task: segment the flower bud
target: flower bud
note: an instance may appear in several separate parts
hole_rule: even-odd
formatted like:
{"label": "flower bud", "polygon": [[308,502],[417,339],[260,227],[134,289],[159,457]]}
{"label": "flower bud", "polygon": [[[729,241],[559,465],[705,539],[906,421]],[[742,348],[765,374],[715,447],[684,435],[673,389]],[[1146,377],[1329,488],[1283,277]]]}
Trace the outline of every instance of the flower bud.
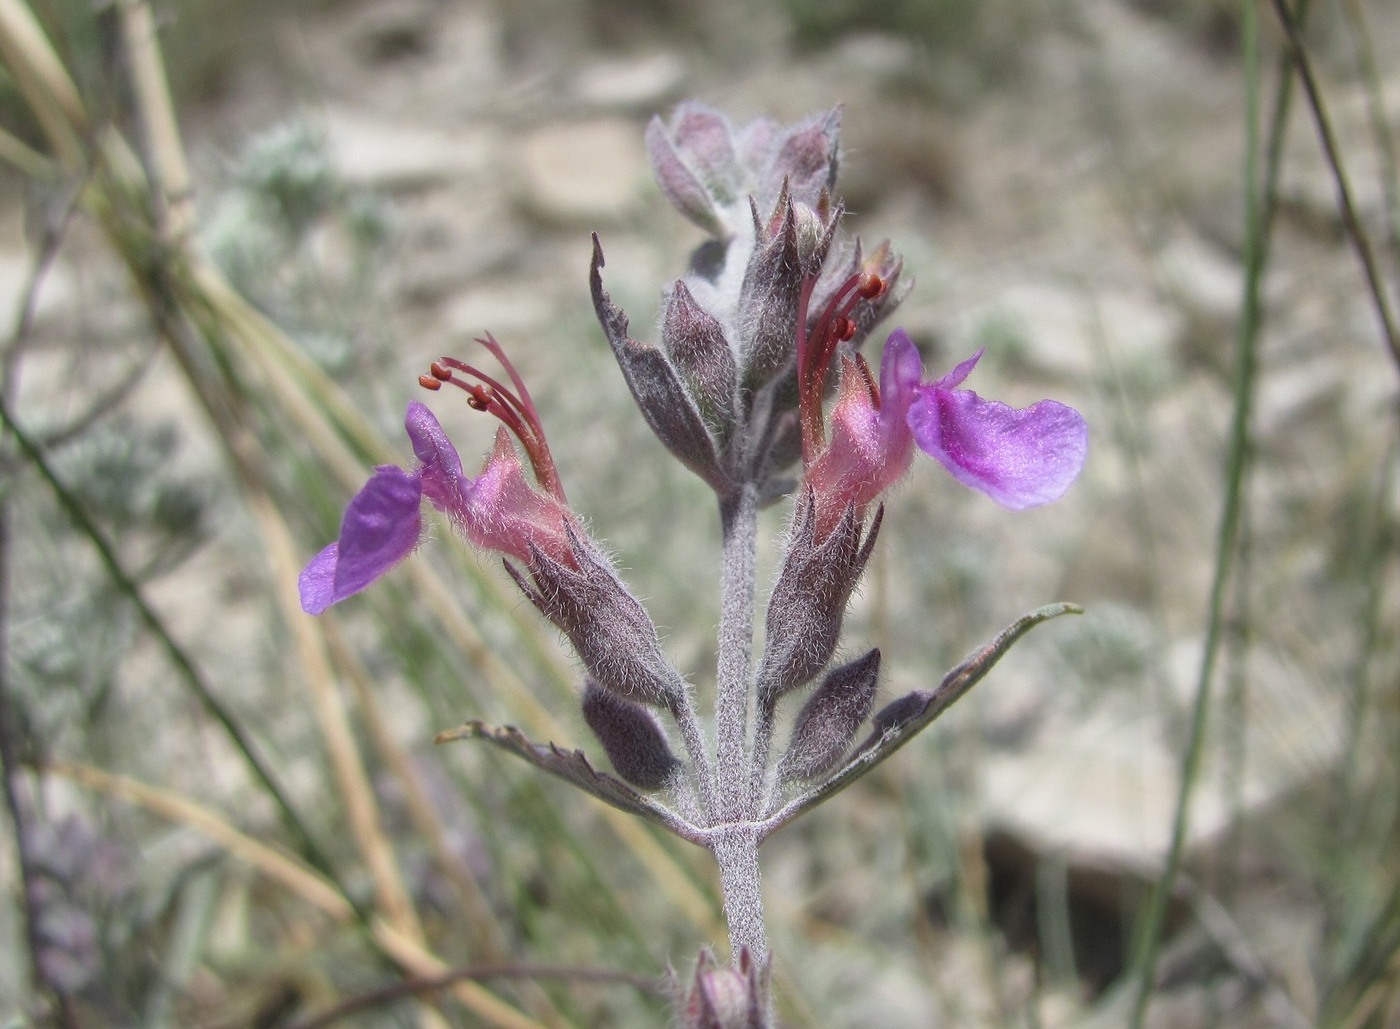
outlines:
{"label": "flower bud", "polygon": [[735,148],[731,125],[723,114],[698,103],[690,102],[678,106],[667,125],[655,116],[646,128],[645,143],[658,184],[675,207],[695,224],[716,237],[728,235],[724,212],[742,198],[743,174]]}
{"label": "flower bud", "polygon": [[719,493],[728,493],[734,488],[721,464],[718,448],[690,394],[682,384],[675,369],[660,350],[630,337],[628,317],[612,300],[602,285],[601,270],[604,260],[599,240],[595,233],[590,280],[595,310],[634,398],[652,431],[671,453]]}
{"label": "flower bud", "polygon": [[739,341],[745,387],[755,391],[793,360],[796,319],[803,279],[798,253],[796,224],[791,204],[783,194],[782,220],[770,236],[761,233],[748,263],[738,297]]}
{"label": "flower bud", "polygon": [[768,119],[760,119],[744,127],[735,137],[735,146],[745,172],[748,190],[760,208],[767,209],[784,190],[793,201],[817,208],[824,194],[829,194],[835,183],[839,160],[839,134],[841,111],[839,107],[815,115],[793,125],[785,126]]}
{"label": "flower bud", "polygon": [[761,968],[754,962],[746,949],[741,951],[737,967],[720,965],[710,948],[702,948],[693,982],[682,1002],[679,1018],[680,1029],[767,1029],[767,963]]}
{"label": "flower bud", "polygon": [[722,323],[698,303],[683,280],[677,280],[665,299],[662,320],[662,343],[671,362],[680,373],[705,422],[723,439],[732,430],[737,408],[737,371],[733,353]]}
{"label": "flower bud", "polygon": [[810,781],[820,778],[835,768],[847,751],[856,733],[869,714],[878,683],[880,651],[872,648],[865,656],[832,670],[799,712],[792,729],[790,743],[778,769],[779,781]]}
{"label": "flower bud", "polygon": [[685,683],[662,650],[654,623],[595,546],[570,528],[568,534],[572,550],[573,566],[532,547],[529,577],[507,561],[507,571],[532,603],[568,637],[581,662],[600,687],[625,700],[672,709],[681,701]]}
{"label": "flower bud", "polygon": [[878,711],[872,719],[873,735],[877,739],[890,730],[896,729],[925,710],[934,693],[932,690],[916,690],[891,702]]}
{"label": "flower bud", "polygon": [[670,748],[664,732],[654,713],[641,705],[623,699],[598,685],[594,679],[586,677],[582,702],[582,712],[587,723],[603,747],[614,769],[622,779],[644,790],[656,790],[665,786],[680,765]]}
{"label": "flower bud", "polygon": [[759,676],[760,703],[773,704],[779,696],[806,683],[822,670],[834,652],[839,639],[846,605],[871,553],[883,513],[878,511],[863,539],[855,510],[849,506],[836,526],[820,540],[816,536],[815,504],[809,490],[799,503],[783,566],[771,595],[766,618],[765,653]]}

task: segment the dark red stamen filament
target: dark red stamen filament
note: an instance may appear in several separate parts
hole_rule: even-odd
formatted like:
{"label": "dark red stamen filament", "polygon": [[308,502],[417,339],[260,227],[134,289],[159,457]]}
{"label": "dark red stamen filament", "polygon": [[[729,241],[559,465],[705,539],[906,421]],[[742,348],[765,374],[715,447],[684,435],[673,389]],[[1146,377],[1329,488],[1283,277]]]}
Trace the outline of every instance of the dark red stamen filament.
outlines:
{"label": "dark red stamen filament", "polygon": [[839,343],[852,339],[859,327],[851,315],[859,302],[877,299],[888,286],[881,276],[873,272],[862,270],[852,275],[836,289],[812,331],[807,332],[807,308],[817,279],[813,276],[805,282],[799,300],[796,332],[799,396],[799,413],[802,429],[804,466],[813,460],[824,439],[824,431],[821,406],[824,387],[832,359]]}
{"label": "dark red stamen filament", "polygon": [[469,407],[494,415],[515,435],[525,450],[540,485],[561,501],[565,501],[564,492],[534,404],[522,380],[498,343],[490,335],[476,340],[497,358],[509,377],[513,390],[475,367],[452,357],[442,357],[430,365],[430,375],[420,376],[420,385],[432,391],[444,384],[451,384],[467,393]]}

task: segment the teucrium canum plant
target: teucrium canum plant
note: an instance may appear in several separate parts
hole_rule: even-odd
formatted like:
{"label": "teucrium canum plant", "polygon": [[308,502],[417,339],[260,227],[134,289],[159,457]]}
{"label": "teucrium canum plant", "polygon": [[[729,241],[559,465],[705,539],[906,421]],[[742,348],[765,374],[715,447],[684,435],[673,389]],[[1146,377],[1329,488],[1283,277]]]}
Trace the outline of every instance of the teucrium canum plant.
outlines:
{"label": "teucrium canum plant", "polygon": [[[691,102],[647,129],[647,147],[661,188],[677,209],[711,236],[694,254],[690,273],[665,289],[657,344],[639,341],[603,285],[603,245],[594,239],[589,283],[596,313],[641,412],[663,445],[715,492],[722,530],[721,607],[711,741],[697,712],[692,688],[667,656],[652,621],[568,502],[536,406],[499,344],[489,336],[480,341],[504,375],[450,357],[435,361],[420,382],[429,391],[452,385],[502,423],[493,449],[477,477],[466,476],[458,453],[427,406],[410,402],[405,424],[417,461],[410,470],[382,465],[348,505],[339,538],[311,561],[300,579],[303,607],[315,614],[363,589],[420,545],[423,501],[440,511],[474,546],[503,555],[507,571],[531,603],[568,638],[583,668],[582,712],[617,774],[598,772],[583,753],[531,742],[515,729],[470,722],[438,739],[484,739],[610,803],[711,851],[719,866],[732,963],[725,969],[707,950],[678,1002],[684,1027],[762,1027],[772,1023],[758,853],[761,841],[881,762],[978,681],[1021,633],[1073,607],[1058,603],[1023,616],[931,688],[897,699],[871,717],[881,661],[878,649],[833,666],[847,605],[877,540],[884,491],[906,472],[916,448],[935,458],[954,478],[1013,510],[1041,504],[1061,496],[1079,473],[1086,454],[1086,425],[1075,410],[1050,400],[1017,410],[962,388],[981,351],[941,377],[925,381],[920,352],[901,328],[888,334],[875,370],[861,353],[871,333],[908,292],[900,260],[886,243],[867,251],[837,238],[843,210],[831,197],[837,171],[839,110],[788,127],[763,119],[737,130],[721,113]],[[779,573],[766,603],[763,653],[754,658],[756,514],[786,497],[793,508]],[[775,748],[776,719],[783,704],[796,709],[788,738]]]}

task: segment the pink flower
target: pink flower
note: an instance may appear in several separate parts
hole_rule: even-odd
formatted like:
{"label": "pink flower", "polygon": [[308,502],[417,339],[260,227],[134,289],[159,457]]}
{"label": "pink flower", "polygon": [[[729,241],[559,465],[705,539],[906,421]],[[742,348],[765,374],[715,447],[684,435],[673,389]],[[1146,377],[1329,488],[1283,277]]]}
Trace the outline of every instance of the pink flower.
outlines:
{"label": "pink flower", "polygon": [[[493,339],[479,341],[501,360],[516,388],[514,392],[470,366],[447,358],[433,364],[432,374],[419,381],[432,390],[450,383],[468,392],[472,407],[492,413],[502,421],[492,452],[476,479],[464,476],[460,456],[431,411],[418,401],[409,403],[404,424],[419,463],[412,472],[390,465],[380,466],[347,507],[338,539],[313,558],[299,578],[302,609],[314,615],[367,587],[418,548],[424,531],[421,509],[424,500],[440,511],[476,546],[511,556],[527,564],[539,553],[571,567],[575,562],[568,532],[574,517],[566,503],[536,412],[525,388]],[[539,487],[527,481],[510,434],[517,436],[529,456]]]}
{"label": "pink flower", "polygon": [[1060,498],[1081,471],[1087,453],[1087,426],[1077,410],[1048,399],[1021,410],[988,399],[960,386],[982,356],[981,350],[933,383],[920,383],[923,371],[918,351],[903,329],[895,329],[886,341],[877,388],[865,363],[858,357],[844,359],[839,395],[831,416],[828,443],[806,467],[806,480],[818,504],[817,533],[819,538],[832,528],[848,505],[859,514],[907,469],[914,444],[941,463],[958,481],[981,491],[1008,509],[1023,509]]}

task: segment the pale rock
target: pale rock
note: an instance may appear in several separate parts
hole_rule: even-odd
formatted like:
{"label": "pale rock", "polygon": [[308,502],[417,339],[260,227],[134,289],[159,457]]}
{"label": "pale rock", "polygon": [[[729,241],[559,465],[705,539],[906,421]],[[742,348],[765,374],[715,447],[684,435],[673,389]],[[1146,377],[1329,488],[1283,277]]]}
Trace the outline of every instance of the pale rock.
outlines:
{"label": "pale rock", "polygon": [[1181,313],[1142,293],[1122,291],[1095,295],[1085,286],[1032,278],[1003,285],[993,299],[965,310],[954,323],[955,352],[967,352],[992,338],[1014,344],[1016,356],[1037,371],[1066,380],[1096,380],[1104,375],[1104,357],[1111,358],[1117,368],[1134,370],[1138,378],[1145,369],[1155,377],[1166,378],[1174,358],[1174,349],[1186,329]]}
{"label": "pale rock", "polygon": [[1174,237],[1158,255],[1158,264],[1165,286],[1192,309],[1212,319],[1222,321],[1233,320],[1239,312],[1244,280],[1243,270],[1238,261],[1198,236],[1184,234]]}
{"label": "pale rock", "polygon": [[442,319],[445,327],[444,338],[450,340],[476,338],[489,332],[503,340],[537,335],[551,320],[554,310],[551,300],[530,281],[491,282],[484,281],[460,292],[446,306]]}
{"label": "pale rock", "polygon": [[351,183],[385,191],[411,191],[467,178],[479,178],[492,167],[492,155],[500,151],[494,132],[484,129],[431,129],[378,118],[343,109],[330,109],[323,116],[322,128],[338,172]]}
{"label": "pale rock", "polygon": [[588,121],[553,124],[534,131],[521,144],[516,164],[519,203],[526,211],[550,225],[595,228],[619,223],[635,210],[650,172],[639,125],[622,118],[601,118]]}
{"label": "pale rock", "polygon": [[677,96],[684,84],[687,72],[684,60],[675,53],[662,51],[646,56],[595,61],[583,68],[574,79],[574,95],[582,103],[602,109],[656,113]]}
{"label": "pale rock", "polygon": [[[1200,643],[1185,640],[1169,648],[1162,657],[1170,691],[1168,697],[1149,696],[1146,682],[1137,683],[1131,703],[1107,703],[1102,695],[1086,702],[1062,681],[1043,692],[1044,718],[1033,742],[1013,752],[988,755],[982,768],[980,805],[986,822],[1014,833],[1039,853],[1072,852],[1085,861],[1152,874],[1160,869],[1168,851],[1179,786],[1180,764],[1200,662]],[[1247,755],[1238,796],[1245,812],[1262,810],[1318,776],[1334,762],[1340,750],[1344,717],[1342,698],[1324,690],[1300,668],[1262,646],[1249,654],[1248,714],[1241,739],[1230,738],[1220,716],[1211,721],[1202,770],[1194,793],[1186,843],[1188,850],[1208,846],[1229,828],[1236,814],[1236,789],[1228,784],[1239,754]],[[1221,697],[1223,677],[1217,669],[1214,697]]]}

